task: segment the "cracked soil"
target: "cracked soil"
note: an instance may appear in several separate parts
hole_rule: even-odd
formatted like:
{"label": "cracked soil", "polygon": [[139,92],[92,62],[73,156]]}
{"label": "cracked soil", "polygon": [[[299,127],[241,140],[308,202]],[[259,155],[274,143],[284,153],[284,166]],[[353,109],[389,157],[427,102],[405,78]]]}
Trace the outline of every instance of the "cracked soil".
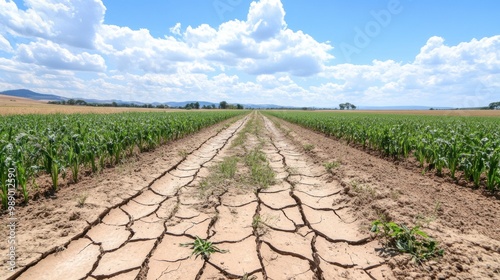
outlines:
{"label": "cracked soil", "polygon": [[[382,245],[369,234],[368,223],[381,214],[407,222],[413,222],[423,201],[412,201],[421,197],[419,191],[412,192],[411,187],[398,189],[386,188],[394,169],[394,164],[351,148],[323,136],[253,111],[243,118],[206,129],[185,139],[168,144],[125,165],[61,191],[58,198],[42,201],[20,210],[26,218],[20,222],[18,241],[21,245],[16,274],[6,275],[3,279],[225,279],[443,279],[454,277],[458,279],[499,278],[500,268],[498,230],[461,232],[452,226],[455,220],[437,212],[425,229],[447,246],[445,258],[420,266],[414,265],[404,256],[391,257],[383,254]],[[197,237],[207,240],[226,252],[213,254],[208,258],[193,256],[191,248],[180,245],[194,242]],[[418,179],[420,184],[438,185],[435,180],[405,169],[401,171],[399,180]],[[222,165],[233,158],[237,169],[228,177],[221,177]],[[252,152],[264,155],[260,162],[264,169],[250,166],[246,160]],[[352,183],[367,185],[378,177],[378,184],[371,184],[372,192],[352,192]],[[78,207],[74,198],[81,190],[80,186],[90,193],[84,207]],[[483,207],[492,206],[493,216],[499,212],[498,201],[485,199]],[[323,163],[337,159],[342,165],[332,171],[325,169]],[[271,170],[272,178],[268,183],[259,177],[266,168]],[[368,161],[385,170],[363,168]],[[422,217],[431,212],[433,207],[421,207]],[[314,143],[312,151],[303,147],[308,143]],[[485,229],[495,223],[485,219]],[[442,198],[441,205],[451,202]]]}

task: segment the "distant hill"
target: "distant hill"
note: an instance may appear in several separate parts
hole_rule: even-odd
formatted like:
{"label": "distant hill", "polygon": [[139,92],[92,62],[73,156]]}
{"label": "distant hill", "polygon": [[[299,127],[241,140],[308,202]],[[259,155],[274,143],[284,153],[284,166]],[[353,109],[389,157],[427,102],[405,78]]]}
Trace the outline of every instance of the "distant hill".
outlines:
{"label": "distant hill", "polygon": [[[83,100],[88,103],[95,103],[100,104],[116,102],[118,104],[134,104],[140,106],[146,104],[151,104],[155,106],[162,105],[167,105],[170,107],[184,107],[188,104],[198,102],[200,105],[200,107],[214,105],[218,108],[219,103],[210,102],[204,101],[194,101],[172,102],[166,102],[162,103],[158,102],[149,103],[134,101],[126,101],[113,99],[109,100],[92,99],[84,98],[72,98],[74,99]],[[62,97],[57,95],[37,93],[27,89],[18,89],[16,90],[9,90],[1,92],[0,93],[1,94],[12,96],[27,98],[35,100],[60,101],[69,99],[71,98]],[[280,108],[284,108],[284,106],[269,104],[242,104],[245,108],[254,109]]]}
{"label": "distant hill", "polygon": [[15,90],[9,90],[1,92],[0,93],[1,94],[12,96],[27,98],[35,100],[39,100],[58,101],[66,100],[69,98],[65,98],[60,96],[49,94],[43,94],[37,93],[27,89],[19,89]]}

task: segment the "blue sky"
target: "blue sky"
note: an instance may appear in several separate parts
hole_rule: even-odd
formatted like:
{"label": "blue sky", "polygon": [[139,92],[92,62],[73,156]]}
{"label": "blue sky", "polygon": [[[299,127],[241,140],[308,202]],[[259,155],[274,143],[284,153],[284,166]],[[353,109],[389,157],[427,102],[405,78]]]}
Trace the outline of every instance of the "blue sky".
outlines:
{"label": "blue sky", "polygon": [[463,107],[480,106],[500,100],[500,20],[497,15],[500,10],[500,2],[489,0],[479,2],[467,1],[414,1],[408,0],[350,1],[242,0],[188,0],[180,1],[84,0],[12,1],[0,0],[0,90],[23,88],[70,97],[133,100],[148,102],[199,100],[217,102],[223,100],[236,103],[271,103],[283,105],[333,107],[345,102],[363,106],[417,105]]}

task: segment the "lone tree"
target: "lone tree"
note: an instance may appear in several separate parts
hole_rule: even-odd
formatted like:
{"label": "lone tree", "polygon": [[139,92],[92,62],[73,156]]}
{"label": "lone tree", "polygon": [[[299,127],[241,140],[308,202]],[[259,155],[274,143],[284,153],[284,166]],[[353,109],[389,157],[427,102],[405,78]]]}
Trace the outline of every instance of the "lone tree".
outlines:
{"label": "lone tree", "polygon": [[221,103],[220,101],[219,108],[220,109],[227,109],[228,107],[228,103],[226,101],[222,101]]}
{"label": "lone tree", "polygon": [[495,110],[496,109],[500,109],[500,102],[494,102],[489,104],[489,109]]}
{"label": "lone tree", "polygon": [[345,109],[349,110],[350,109],[355,110],[357,107],[355,105],[348,102],[347,103],[343,103],[339,104],[339,106],[340,110],[344,110]]}

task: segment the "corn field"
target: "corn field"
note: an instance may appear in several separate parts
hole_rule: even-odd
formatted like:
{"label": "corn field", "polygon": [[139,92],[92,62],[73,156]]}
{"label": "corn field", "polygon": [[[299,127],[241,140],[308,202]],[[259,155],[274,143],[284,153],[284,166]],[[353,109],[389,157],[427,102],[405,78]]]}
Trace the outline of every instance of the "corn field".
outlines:
{"label": "corn field", "polygon": [[3,207],[7,207],[8,198],[7,175],[9,170],[16,170],[17,194],[22,196],[26,204],[29,199],[28,185],[35,183],[36,177],[45,174],[50,175],[53,191],[57,191],[59,184],[58,180],[70,175],[73,182],[78,182],[83,167],[93,173],[98,172],[104,168],[118,163],[126,157],[138,152],[147,151],[165,143],[185,136],[208,126],[243,113],[242,111],[215,111],[213,112],[170,112],[124,113],[103,115],[99,114],[86,114],[20,115],[0,117],[0,198]]}
{"label": "corn field", "polygon": [[483,186],[492,191],[500,190],[500,118],[496,117],[421,116],[403,115],[391,115],[360,113],[314,112],[275,111],[266,113],[337,138],[358,145],[364,149],[378,150],[386,156],[396,158],[403,158],[414,157],[424,170],[433,170],[439,175],[445,175],[457,179],[459,173],[467,182],[473,182],[475,187]]}

